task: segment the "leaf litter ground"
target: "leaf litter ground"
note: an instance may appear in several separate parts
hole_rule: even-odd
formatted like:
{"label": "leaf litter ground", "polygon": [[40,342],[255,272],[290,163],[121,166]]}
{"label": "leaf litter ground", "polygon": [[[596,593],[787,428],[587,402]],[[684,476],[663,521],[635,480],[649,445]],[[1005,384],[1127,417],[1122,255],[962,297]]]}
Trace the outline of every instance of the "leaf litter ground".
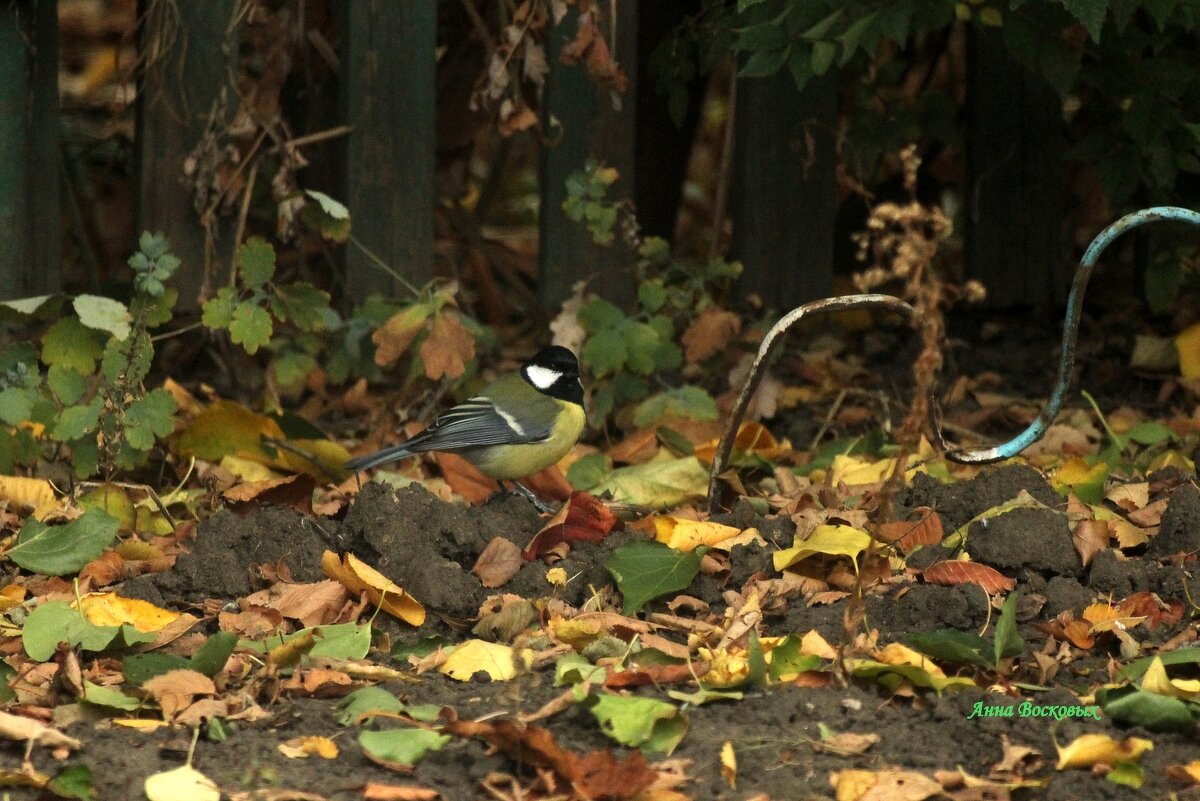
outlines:
{"label": "leaf litter ground", "polygon": [[[1167,470],[1150,476],[1147,505],[1161,501],[1158,534],[1142,547],[1098,549],[1085,567],[1064,498],[1039,471],[1019,464],[982,470],[976,478],[946,484],[918,474],[895,496],[894,519],[913,522],[932,508],[944,533],[965,528],[971,564],[992,569],[1020,593],[1014,621],[1025,647],[1021,660],[1043,671],[1043,680],[1014,687],[1010,676],[996,675],[995,684],[939,693],[864,671],[845,688],[815,670],[768,686],[742,685],[740,699],[685,705],[686,732],[669,758],[646,752],[661,775],[684,774],[687,779],[646,799],[926,798],[942,793],[952,798],[1161,798],[1186,786],[1169,777],[1172,768],[1194,762],[1200,741],[1193,726],[1151,730],[1109,718],[971,717],[973,710],[1029,701],[1041,707],[1080,707],[1132,657],[1122,651],[1121,621],[1128,622],[1143,653],[1195,642],[1194,602],[1200,595],[1194,564],[1177,556],[1200,552],[1200,496],[1194,477]],[[375,663],[405,670],[410,661],[386,650],[406,643],[511,640],[515,631],[549,624],[554,607],[520,609],[520,601],[548,598],[578,610],[595,597],[616,598],[605,562],[622,546],[648,535],[629,527],[600,542],[573,542],[561,562],[523,561],[501,586],[487,589],[470,570],[496,536],[524,549],[544,523],[524,499],[500,496],[476,508],[446,503],[417,486],[396,491],[370,483],[339,518],[303,515],[287,508],[242,506],[243,515],[223,511],[203,523],[171,569],[128,579],[120,595],[214,618],[243,609],[247,598],[278,581],[321,582],[323,553],[354,553],[421,601],[429,615],[417,629],[382,614],[375,618]],[[287,683],[261,693],[261,715],[232,727],[223,741],[200,740],[191,763],[232,798],[356,799],[371,785],[429,788],[444,798],[521,797],[502,777],[516,777],[535,798],[564,792],[564,758],[613,750],[620,761],[633,752],[612,742],[586,704],[566,702],[550,658],[506,681],[494,681],[482,672],[463,682],[430,668],[417,681],[390,679],[379,685],[405,704],[451,710],[458,722],[481,726],[556,707],[531,725],[549,730],[555,749],[493,747],[484,732],[452,738],[405,773],[370,760],[356,741],[362,731],[395,729],[397,723],[384,717],[355,724],[339,716],[339,698],[364,683]],[[633,633],[680,645],[688,642],[687,610],[708,607],[697,619],[719,622],[752,581],[775,575],[773,553],[790,545],[795,526],[786,515],[763,517],[745,502],[713,521],[760,532],[761,544],[734,545],[725,566],[698,574],[684,592],[695,600],[668,608],[673,594],[651,602],[626,625],[608,618],[602,628],[627,644]],[[933,584],[930,571],[923,581],[898,582],[866,597],[865,622],[882,644],[918,641],[949,630],[991,638],[975,656],[987,662],[999,612],[977,583]],[[82,708],[64,730],[84,743],[73,760],[90,767],[96,799],[142,799],[145,777],[184,765],[191,741],[185,728],[139,731],[112,725],[94,709]],[[1087,733],[1153,741],[1139,761],[1144,782],[1137,790],[1103,777],[1110,763],[1092,770],[1055,770],[1056,749]],[[841,643],[847,602],[834,594],[815,604],[794,596],[761,608],[760,637],[818,633],[827,643]],[[648,684],[627,691],[637,698],[668,700],[667,691],[695,692],[688,676],[644,668]],[[322,737],[339,746],[336,759],[286,757],[278,747],[286,741]],[[953,552],[932,543],[908,556],[903,569],[922,572],[953,557]],[[620,776],[607,784],[591,775],[593,797],[630,798]],[[0,769],[20,767],[24,749],[9,743],[0,752]],[[939,659],[948,677],[991,675]],[[1084,615],[1099,606],[1114,611],[1115,627]],[[36,767],[53,775],[57,763],[46,753],[34,753]],[[1005,514],[979,518],[1019,497],[1027,500]],[[645,767],[623,761],[617,775],[635,776]],[[963,776],[992,777],[993,787],[974,787]],[[1045,781],[1043,786],[1007,790],[1024,780]],[[488,616],[478,625],[480,608],[512,612]],[[34,797],[37,792],[17,787],[11,797]],[[663,624],[661,628],[638,628],[648,618]],[[1058,651],[1040,653],[1051,635]],[[551,570],[559,570],[569,580],[556,585]],[[736,607],[721,626],[737,624]],[[722,754],[732,748],[737,772]],[[852,792],[855,778],[868,790]]]}

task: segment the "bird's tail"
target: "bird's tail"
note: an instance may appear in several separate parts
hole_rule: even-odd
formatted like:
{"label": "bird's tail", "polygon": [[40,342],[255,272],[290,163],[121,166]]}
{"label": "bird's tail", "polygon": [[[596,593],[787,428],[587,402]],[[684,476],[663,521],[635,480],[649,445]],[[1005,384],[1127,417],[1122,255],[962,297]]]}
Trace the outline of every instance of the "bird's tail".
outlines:
{"label": "bird's tail", "polygon": [[406,443],[391,446],[375,452],[349,460],[345,465],[345,469],[357,472],[389,462],[405,458],[415,453],[407,446],[411,443]]}

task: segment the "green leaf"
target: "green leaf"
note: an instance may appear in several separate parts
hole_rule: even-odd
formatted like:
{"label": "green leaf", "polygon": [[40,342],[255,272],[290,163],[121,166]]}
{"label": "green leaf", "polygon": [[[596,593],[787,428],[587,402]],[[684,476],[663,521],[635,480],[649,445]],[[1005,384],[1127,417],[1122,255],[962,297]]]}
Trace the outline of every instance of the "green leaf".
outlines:
{"label": "green leaf", "polygon": [[619,546],[605,562],[604,566],[613,577],[623,597],[623,614],[631,615],[652,599],[687,588],[698,572],[704,549],[698,548],[688,553],[683,553],[658,542],[636,541]]}
{"label": "green leaf", "polygon": [[769,77],[775,75],[787,60],[791,50],[790,46],[779,49],[767,50],[760,50],[752,53],[738,72],[738,77],[747,78]]}
{"label": "green leaf", "polygon": [[194,670],[212,678],[222,671],[236,646],[238,639],[232,632],[218,631],[208,638],[190,659],[189,667]]}
{"label": "green leaf", "polygon": [[339,243],[345,242],[349,238],[351,230],[351,219],[349,211],[346,206],[323,193],[313,190],[305,190],[306,195],[318,202],[305,204],[301,209],[301,217],[305,224],[317,231],[327,240]]}
{"label": "green leaf", "polygon": [[600,693],[589,697],[588,703],[603,732],[612,739],[626,746],[669,755],[675,749],[686,733],[687,721],[674,704],[651,698]]}
{"label": "green leaf", "polygon": [[605,668],[595,665],[585,656],[579,653],[571,652],[560,658],[555,664],[555,671],[554,686],[576,685],[586,681],[602,686],[607,674]]}
{"label": "green leaf", "polygon": [[43,335],[41,345],[41,361],[48,366],[58,365],[71,368],[85,375],[94,373],[96,361],[103,349],[100,334],[84,326],[76,317],[63,317],[51,326]]}
{"label": "green leaf", "polygon": [[341,624],[322,626],[315,630],[316,640],[315,644],[308,654],[309,658],[321,656],[338,659],[364,659],[370,649],[372,630],[371,624],[345,623]]}
{"label": "green leaf", "polygon": [[1167,731],[1186,732],[1191,730],[1200,716],[1200,705],[1130,687],[1114,689],[1104,688],[1097,691],[1096,700],[1107,717],[1119,722],[1140,726],[1152,731]]}
{"label": "green leaf", "polygon": [[621,329],[626,354],[626,362],[631,370],[642,375],[648,376],[665,367],[662,357],[662,336],[659,330],[647,323],[633,323]]}
{"label": "green leaf", "polygon": [[751,51],[755,52],[780,50],[786,48],[789,44],[786,26],[782,25],[776,18],[768,21],[747,26],[737,30],[736,46],[738,50]]}
{"label": "green leaf", "polygon": [[1013,592],[1008,595],[1003,605],[996,627],[993,644],[993,664],[998,665],[1002,659],[1022,654],[1025,644],[1017,629],[1016,613],[1019,593]]}
{"label": "green leaf", "polygon": [[582,305],[577,314],[578,320],[587,333],[594,334],[606,329],[619,327],[628,321],[626,315],[615,305],[605,300],[598,298],[593,298]]}
{"label": "green leaf", "polygon": [[34,661],[44,662],[53,656],[60,642],[80,647],[84,650],[98,652],[114,645],[134,645],[154,640],[153,633],[141,633],[128,624],[118,627],[98,626],[91,623],[78,611],[65,602],[55,601],[39,605],[29,615],[22,630],[23,648]]}
{"label": "green leaf", "polygon": [[593,489],[594,494],[610,493],[615,501],[649,506],[658,509],[666,508],[705,496],[708,480],[708,472],[702,463],[693,456],[678,458],[657,458],[647,463],[617,468]]}
{"label": "green leaf", "polygon": [[1099,43],[1104,22],[1109,4],[1109,0],[1061,0],[1062,4],[1073,17],[1083,24],[1094,42]]}
{"label": "green leaf", "polygon": [[272,279],[275,273],[276,257],[274,249],[267,241],[260,237],[255,236],[250,238],[238,248],[238,259],[240,274],[243,282],[249,289],[259,289]]}
{"label": "green leaf", "polygon": [[102,511],[91,508],[75,520],[63,525],[50,526],[30,518],[22,528],[18,537],[18,543],[7,552],[7,556],[20,567],[28,571],[50,575],[63,575],[76,572],[89,562],[99,556],[116,539],[119,521]]}
{"label": "green leaf", "polygon": [[86,764],[73,764],[67,766],[54,777],[47,785],[47,789],[56,796],[60,798],[78,799],[78,801],[95,801],[91,770]]}
{"label": "green leaf", "polygon": [[296,282],[275,288],[276,296],[287,312],[282,318],[290,321],[302,331],[319,331],[325,328],[325,313],[330,303],[330,294],[308,283],[302,282]]}
{"label": "green leaf", "polygon": [[107,332],[117,339],[125,339],[131,331],[131,317],[128,308],[121,302],[105,297],[84,294],[74,297],[73,306],[81,323],[88,328]]}
{"label": "green leaf", "polygon": [[138,699],[123,693],[119,690],[114,688],[95,684],[89,681],[85,680],[82,700],[89,703],[114,709],[129,711],[135,710],[142,706],[142,701]]}
{"label": "green leaf", "polygon": [[102,399],[97,396],[86,404],[66,407],[62,412],[52,432],[53,437],[61,442],[79,439],[94,431],[98,424],[100,411],[103,405]]}
{"label": "green leaf", "polygon": [[149,451],[153,446],[156,439],[165,437],[172,433],[175,423],[174,417],[177,407],[174,397],[164,389],[158,388],[132,402],[126,410],[125,423],[125,437],[130,446],[142,451]]}
{"label": "green leaf", "polygon": [[391,652],[392,657],[399,660],[406,660],[411,656],[422,658],[434,652],[438,649],[454,644],[450,639],[440,635],[429,635],[414,641],[400,640],[393,645]]}
{"label": "green leaf", "polygon": [[652,279],[641,283],[638,288],[638,295],[639,301],[645,310],[652,313],[658,311],[665,304],[667,297],[664,282],[660,279]]}
{"label": "green leaf", "polygon": [[842,14],[844,9],[839,8],[815,24],[807,30],[800,34],[801,38],[814,41],[826,38],[833,25]]}
{"label": "green leaf", "polygon": [[11,387],[0,391],[0,420],[8,425],[13,426],[29,420],[37,396],[35,391],[19,387]]}
{"label": "green leaf", "polygon": [[129,386],[142,382],[149,373],[153,356],[153,346],[146,331],[136,331],[126,340],[110,339],[105,347],[100,371],[109,382],[122,382]]}
{"label": "green leaf", "polygon": [[818,41],[813,44],[811,62],[812,71],[815,76],[822,76],[828,71],[836,56],[837,48],[835,44],[830,42]]}
{"label": "green leaf", "polygon": [[704,390],[696,386],[686,385],[653,395],[638,406],[634,414],[634,423],[639,427],[646,427],[654,424],[664,417],[679,417],[697,420],[716,420],[719,415],[715,400]]}
{"label": "green leaf", "polygon": [[129,654],[122,659],[122,672],[126,685],[133,687],[139,687],[147,681],[156,676],[178,669],[188,669],[192,667],[191,663],[186,659],[177,655],[154,652]]}
{"label": "green leaf", "polygon": [[837,38],[844,49],[841,61],[843,67],[855,55],[869,29],[873,24],[879,12],[874,11],[861,17],[853,23]]}
{"label": "green leaf", "polygon": [[317,366],[317,362],[310,354],[298,351],[290,350],[280,354],[271,361],[270,370],[279,389],[285,393],[300,391],[304,386],[305,380]]}
{"label": "green leaf", "polygon": [[207,327],[213,329],[228,329],[232,321],[233,310],[237,301],[236,290],[229,286],[224,286],[211,298],[203,304],[202,317],[202,323]]}
{"label": "green leaf", "polygon": [[1164,666],[1187,664],[1200,666],[1200,646],[1192,646],[1190,647],[1180,648],[1153,656],[1144,657],[1134,661],[1123,667],[1117,672],[1120,677],[1130,680],[1135,680],[1143,675],[1157,657]]}
{"label": "green leaf", "polygon": [[1139,763],[1128,761],[1119,761],[1114,765],[1112,770],[1105,774],[1105,780],[1119,785],[1126,786],[1136,789],[1144,785],[1145,775],[1144,769]]}
{"label": "green leaf", "polygon": [[1135,425],[1125,434],[1125,438],[1146,446],[1150,446],[1177,439],[1175,432],[1168,427],[1160,423],[1149,421],[1145,421]]}
{"label": "green leaf", "polygon": [[391,693],[381,687],[375,686],[363,687],[348,694],[337,703],[338,712],[337,719],[340,725],[345,726],[365,724],[373,720],[369,713],[399,713],[405,709],[405,705]]}
{"label": "green leaf", "polygon": [[583,362],[595,377],[602,378],[618,371],[625,365],[627,357],[624,341],[617,329],[603,329],[590,336],[583,346],[580,354]]}
{"label": "green leaf", "polygon": [[567,472],[567,478],[573,487],[580,490],[587,490],[599,484],[612,469],[611,459],[604,454],[598,453],[591,453],[583,456],[570,465]]}
{"label": "green leaf", "polygon": [[984,654],[990,644],[987,640],[968,632],[950,629],[941,629],[928,632],[916,633],[904,638],[905,643],[916,650],[936,660],[962,664],[974,664],[986,667],[993,667],[995,662]]}
{"label": "green leaf", "polygon": [[67,405],[75,404],[82,398],[87,388],[87,377],[72,368],[55,365],[50,367],[47,373],[47,386],[54,394],[60,403]]}
{"label": "green leaf", "polygon": [[373,758],[388,763],[405,766],[413,766],[423,759],[427,753],[441,749],[450,740],[450,736],[423,729],[391,729],[383,731],[365,731],[360,734],[358,740],[361,747]]}
{"label": "green leaf", "polygon": [[802,652],[802,639],[795,635],[789,635],[769,651],[771,657],[769,675],[772,681],[779,681],[809,671],[817,670],[824,666],[824,660],[812,654],[806,654]]}
{"label": "green leaf", "polygon": [[269,341],[273,331],[272,319],[266,310],[248,301],[240,303],[234,308],[229,328],[230,335],[233,342],[241,346],[248,354],[252,355]]}

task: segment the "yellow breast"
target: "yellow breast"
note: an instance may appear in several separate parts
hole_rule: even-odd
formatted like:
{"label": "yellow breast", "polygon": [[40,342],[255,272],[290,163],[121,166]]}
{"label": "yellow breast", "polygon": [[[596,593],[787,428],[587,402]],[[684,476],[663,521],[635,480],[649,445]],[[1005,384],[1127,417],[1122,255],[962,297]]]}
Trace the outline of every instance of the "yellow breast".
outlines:
{"label": "yellow breast", "polygon": [[552,465],[561,459],[578,440],[584,430],[585,414],[583,407],[566,401],[554,400],[560,410],[549,441],[534,443],[482,448],[469,454],[463,453],[486,475],[497,480],[512,480],[522,478]]}

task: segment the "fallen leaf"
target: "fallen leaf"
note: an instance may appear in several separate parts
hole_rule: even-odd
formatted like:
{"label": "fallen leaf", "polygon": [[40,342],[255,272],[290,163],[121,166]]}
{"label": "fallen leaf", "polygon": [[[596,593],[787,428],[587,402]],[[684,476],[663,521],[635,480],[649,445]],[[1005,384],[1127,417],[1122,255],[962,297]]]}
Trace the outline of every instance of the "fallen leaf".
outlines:
{"label": "fallen leaf", "polygon": [[325,551],[322,556],[322,570],[327,576],[340,582],[355,593],[366,592],[372,603],[396,617],[414,626],[423,625],[425,618],[425,609],[417,600],[385,576],[350,553],[344,554],[340,560],[332,551]]}
{"label": "fallen leaf", "polygon": [[737,760],[732,741],[725,741],[722,745],[720,752],[720,772],[722,777],[729,785],[731,789],[736,789],[737,767]]}
{"label": "fallen leaf", "polygon": [[1014,589],[1016,584],[1015,580],[1005,576],[992,567],[978,563],[953,560],[944,560],[933,564],[923,570],[921,575],[924,580],[932,584],[952,586],[967,583],[977,584],[990,594],[996,594]]}
{"label": "fallen leaf", "polygon": [[361,790],[364,801],[433,801],[440,797],[440,793],[432,789],[410,785],[404,786],[379,784],[374,782],[368,782]]}
{"label": "fallen leaf", "polygon": [[177,669],[155,676],[143,683],[142,688],[157,701],[162,710],[164,719],[169,720],[173,719],[177,713],[189,706],[197,695],[215,695],[217,691],[212,679],[198,671],[187,669]]}
{"label": "fallen leaf", "polygon": [[439,671],[459,681],[470,681],[475,674],[481,672],[487,675],[492,681],[507,681],[517,676],[525,666],[523,656],[511,647],[478,639],[471,639],[462,643],[446,656],[445,661],[438,667]]}
{"label": "fallen leaf", "polygon": [[896,770],[869,771],[863,770],[848,770],[830,773],[830,783],[835,789],[836,801],[920,801],[941,794],[943,789],[939,783],[920,773]]}
{"label": "fallen leaf", "polygon": [[1119,762],[1138,762],[1143,754],[1154,747],[1153,742],[1143,738],[1129,737],[1119,742],[1104,734],[1091,733],[1081,735],[1065,746],[1056,746],[1058,754],[1057,770],[1080,769],[1089,769],[1096,765],[1114,765]]}
{"label": "fallen leaf", "polygon": [[1167,768],[1167,773],[1168,777],[1175,781],[1182,783],[1190,787],[1200,785],[1200,760],[1195,760],[1187,764],[1172,765]]}
{"label": "fallen leaf", "polygon": [[82,598],[82,611],[85,618],[94,625],[103,626],[119,626],[127,623],[142,632],[155,632],[170,624],[180,617],[180,613],[160,608],[144,600],[123,597],[113,593],[88,594]]}
{"label": "fallen leaf", "polygon": [[488,543],[480,554],[471,570],[480,580],[484,587],[497,588],[508,582],[517,572],[524,563],[521,550],[516,544],[505,538],[497,536]]}
{"label": "fallen leaf", "polygon": [[1088,566],[1096,554],[1107,549],[1110,537],[1108,523],[1100,520],[1085,520],[1080,521],[1072,532],[1073,545],[1080,557],[1084,567]]}
{"label": "fallen leaf", "polygon": [[775,570],[782,570],[812,556],[819,554],[849,557],[853,560],[870,545],[871,537],[866,531],[846,525],[823,524],[816,527],[806,540],[797,539],[791,548],[778,551],[773,554],[773,562]]}
{"label": "fallen leaf", "polygon": [[184,765],[172,770],[153,774],[144,779],[144,791],[148,801],[220,801],[221,793],[213,781],[190,765]]}
{"label": "fallen leaf", "polygon": [[614,528],[619,521],[603,502],[587,492],[576,491],[558,512],[533,538],[521,554],[527,560],[535,559],[560,543],[577,541],[602,542]]}
{"label": "fallen leaf", "polygon": [[45,724],[33,719],[0,711],[0,736],[13,740],[30,742],[49,748],[79,749],[82,745],[80,741],[68,736]]}
{"label": "fallen leaf", "polygon": [[329,738],[321,736],[305,736],[291,739],[277,745],[277,749],[287,758],[307,758],[311,756],[318,756],[324,759],[336,759],[339,752],[338,746]]}
{"label": "fallen leaf", "polygon": [[742,529],[710,521],[699,521],[667,516],[658,516],[653,519],[657,540],[678,551],[689,552],[700,546],[712,546],[740,535]]}
{"label": "fallen leaf", "polygon": [[940,517],[931,509],[922,506],[916,510],[922,516],[914,521],[899,521],[881,524],[875,530],[876,536],[883,541],[895,544],[900,551],[907,554],[919,546],[934,545],[941,543],[944,533]]}

